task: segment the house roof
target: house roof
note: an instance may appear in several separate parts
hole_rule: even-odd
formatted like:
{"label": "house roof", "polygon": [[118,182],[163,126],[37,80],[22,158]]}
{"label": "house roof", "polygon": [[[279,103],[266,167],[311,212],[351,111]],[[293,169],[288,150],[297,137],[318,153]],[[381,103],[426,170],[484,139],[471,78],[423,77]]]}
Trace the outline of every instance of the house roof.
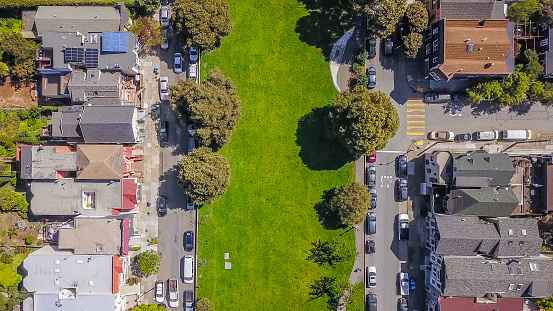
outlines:
{"label": "house roof", "polygon": [[504,7],[505,3],[504,1],[483,0],[462,1],[458,0],[440,0],[439,18],[458,19],[476,19],[480,20],[489,19],[505,19]]}
{"label": "house roof", "polygon": [[58,232],[58,247],[61,249],[71,249],[75,255],[93,254],[98,255],[102,254],[106,255],[120,255],[122,243],[122,220],[110,218],[88,218],[76,217],[74,221],[74,228],[61,228]]}
{"label": "house roof", "polygon": [[[480,256],[459,257],[455,256],[443,256],[443,263],[445,274],[445,280],[442,296],[465,297],[482,297],[489,293],[498,293],[504,298],[513,298],[528,297],[537,298],[550,297],[553,293],[553,281],[550,276],[553,271],[553,260],[546,257],[516,259],[488,260]],[[520,283],[520,290],[516,289]],[[531,268],[533,264],[538,265]]]}
{"label": "house roof", "polygon": [[438,298],[440,305],[440,310],[443,311],[467,311],[465,310],[476,311],[523,311],[525,306],[525,298],[497,298],[495,303],[491,303],[490,301],[478,303],[476,298],[468,297],[444,297],[442,296]]}
{"label": "house roof", "polygon": [[77,138],[82,137],[82,133],[79,127],[78,128],[79,121],[83,111],[83,106],[63,106],[58,108],[58,112],[52,112],[52,127],[51,136],[55,138]]}
{"label": "house roof", "polygon": [[85,144],[79,144],[77,147],[76,165],[77,179],[115,180],[120,180],[123,176],[124,150],[122,145],[107,145]]}
{"label": "house roof", "polygon": [[511,188],[505,188],[485,187],[476,189],[457,189],[451,190],[449,195],[446,197],[446,201],[444,205],[448,214],[471,215],[497,217],[508,217],[519,204],[519,201]]}
{"label": "house roof", "polygon": [[77,170],[76,169],[76,154],[68,146],[21,146],[20,167],[20,175],[22,179],[57,179],[63,177],[63,173]]}
{"label": "house roof", "polygon": [[125,178],[122,182],[123,187],[122,210],[129,210],[133,209],[137,206],[138,202],[137,193],[138,188],[138,184],[137,179],[133,178]]}
{"label": "house roof", "polygon": [[439,237],[435,254],[442,255],[469,256],[481,254],[493,257],[508,257],[539,256],[542,244],[542,240],[539,235],[537,220],[532,218],[511,218],[507,217],[491,218],[480,218],[476,216],[457,216],[451,215],[435,214],[436,226],[439,232]]}
{"label": "house roof", "polygon": [[113,104],[121,105],[120,93],[121,89],[121,72],[111,72],[107,71],[103,72],[97,69],[90,69],[86,70],[76,69],[72,73],[68,86],[72,103]]}
{"label": "house roof", "polygon": [[506,186],[510,184],[510,181],[516,171],[511,160],[507,154],[492,154],[475,152],[470,154],[453,154],[453,167],[454,185],[458,187],[475,187],[498,186]]}
{"label": "house roof", "polygon": [[112,215],[112,209],[121,209],[122,199],[122,188],[120,180],[108,181],[77,180],[70,178],[65,178],[54,181],[40,180],[35,180],[31,183],[27,197],[29,200],[31,210],[34,215],[56,215],[60,216],[64,215],[107,216]]}
{"label": "house roof", "polygon": [[87,143],[135,143],[136,140],[134,124],[135,106],[84,106],[82,117],[79,124],[81,130],[83,134],[84,141]]}
{"label": "house roof", "polygon": [[438,68],[447,79],[451,79],[456,74],[465,76],[470,75],[509,75],[514,72],[514,59],[513,34],[514,24],[505,19],[489,19],[482,21],[475,19],[443,19],[445,33],[444,38],[445,42],[444,47],[444,61]]}
{"label": "house roof", "polygon": [[[34,309],[29,309],[29,310],[52,311],[72,311],[76,310],[97,311],[113,310],[115,303],[115,296],[112,294],[79,294],[77,298],[60,298],[58,293],[35,293],[33,296]],[[23,310],[27,310],[24,306]]]}

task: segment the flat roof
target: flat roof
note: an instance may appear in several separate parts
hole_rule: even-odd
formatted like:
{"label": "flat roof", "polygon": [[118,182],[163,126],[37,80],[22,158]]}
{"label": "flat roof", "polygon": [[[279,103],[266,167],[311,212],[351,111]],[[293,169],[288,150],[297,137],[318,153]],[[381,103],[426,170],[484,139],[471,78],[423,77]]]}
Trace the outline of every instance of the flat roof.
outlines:
{"label": "flat roof", "polygon": [[64,172],[76,171],[77,167],[76,162],[76,153],[72,151],[66,146],[21,146],[21,166],[20,175],[22,179],[57,179],[61,177],[59,173]]}
{"label": "flat roof", "polygon": [[88,218],[76,217],[74,221],[75,228],[61,228],[58,232],[58,247],[61,249],[71,249],[75,255],[88,254],[96,254],[121,255],[122,233],[121,220],[112,218]]}

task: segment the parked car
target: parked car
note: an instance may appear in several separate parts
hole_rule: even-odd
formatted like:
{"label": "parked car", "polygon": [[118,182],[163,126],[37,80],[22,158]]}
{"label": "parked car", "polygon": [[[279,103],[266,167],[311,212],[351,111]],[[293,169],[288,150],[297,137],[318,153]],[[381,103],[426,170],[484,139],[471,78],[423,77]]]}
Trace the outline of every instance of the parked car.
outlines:
{"label": "parked car", "polygon": [[366,253],[371,254],[371,253],[375,253],[375,241],[373,240],[368,240],[370,241],[366,241]]}
{"label": "parked car", "polygon": [[169,25],[169,7],[167,6],[162,6],[160,10],[160,22],[163,27],[168,27]]}
{"label": "parked car", "polygon": [[493,140],[497,140],[499,137],[499,132],[494,130],[490,131],[480,131],[473,133],[472,137],[476,140],[481,141]]}
{"label": "parked car", "polygon": [[366,222],[367,224],[367,234],[375,234],[376,232],[376,213],[372,212],[369,212],[367,218]]}
{"label": "parked car", "polygon": [[450,101],[451,99],[451,95],[448,93],[426,93],[424,96],[425,101],[428,103],[446,103]]}
{"label": "parked car", "polygon": [[374,188],[376,185],[376,171],[375,167],[371,165],[372,166],[367,167],[366,173],[367,177],[367,184],[369,188]]}
{"label": "parked car", "polygon": [[168,139],[168,122],[166,121],[162,121],[160,122],[159,131],[160,139],[164,141],[167,141]]}
{"label": "parked car", "polygon": [[375,288],[376,286],[376,267],[374,266],[369,266],[371,267],[367,267],[367,279],[368,287],[371,288]]}
{"label": "parked car", "polygon": [[377,295],[373,293],[366,295],[366,299],[368,306],[368,311],[377,311]]}
{"label": "parked car", "polygon": [[165,197],[161,196],[157,198],[157,200],[158,216],[161,217],[165,216],[167,212],[167,200]]}
{"label": "parked car", "polygon": [[369,193],[371,194],[371,203],[370,207],[371,209],[375,209],[377,204],[377,191],[375,187],[369,189]]}
{"label": "parked car", "polygon": [[376,55],[376,43],[377,45],[376,39],[372,38],[371,38],[369,39],[368,40],[368,45],[367,49],[369,53],[369,58],[371,59],[375,57]]}
{"label": "parked car", "polygon": [[409,238],[409,216],[406,214],[399,214],[398,217],[398,239],[401,240],[408,240]]}
{"label": "parked car", "polygon": [[158,303],[163,303],[165,295],[164,282],[162,281],[156,281],[155,284],[155,301]]}
{"label": "parked car", "polygon": [[368,83],[367,87],[370,88],[374,88],[376,85],[376,70],[374,67],[370,67],[367,69]]}
{"label": "parked car", "polygon": [[168,49],[169,45],[169,41],[168,36],[169,38],[168,31],[165,29],[164,28],[161,32],[162,37],[163,39],[163,43],[161,44],[161,48],[164,49]]}
{"label": "parked car", "polygon": [[407,273],[402,272],[400,273],[399,274],[399,281],[398,279],[399,284],[400,294],[403,295],[409,295],[409,274]]}
{"label": "parked car", "polygon": [[193,135],[196,131],[197,130],[194,124],[189,124],[187,127],[188,133],[191,135]]}
{"label": "parked car", "polygon": [[189,196],[191,195],[187,195],[187,209],[190,210],[194,210],[195,208],[194,202],[193,201],[191,197]]}
{"label": "parked car", "polygon": [[462,134],[457,134],[455,137],[455,141],[460,142],[467,142],[472,140],[472,134],[470,133],[464,133]]}
{"label": "parked car", "polygon": [[468,95],[465,93],[454,93],[453,96],[453,101],[456,102],[463,102],[468,100]]}
{"label": "parked car", "polygon": [[189,59],[191,63],[194,63],[198,61],[199,55],[198,50],[194,47],[189,47]]}
{"label": "parked car", "polygon": [[188,142],[188,153],[192,152],[193,150],[197,148],[197,140],[192,136],[190,136]]}
{"label": "parked car", "polygon": [[366,156],[366,158],[367,162],[371,163],[376,162],[376,152],[375,152],[369,156]]}
{"label": "parked car", "polygon": [[186,290],[184,293],[185,301],[184,306],[185,304],[185,311],[193,311],[194,309],[194,292],[191,290]]}
{"label": "parked car", "polygon": [[387,55],[388,56],[393,54],[393,42],[392,37],[390,34],[385,40],[385,55]]}
{"label": "parked car", "polygon": [[407,176],[407,158],[405,155],[401,155],[397,157],[396,158],[396,176],[402,178]]}
{"label": "parked car", "polygon": [[396,184],[397,200],[400,201],[406,201],[408,196],[407,180],[406,180],[402,178],[397,180]]}
{"label": "parked car", "polygon": [[180,74],[178,73],[182,73],[182,54],[180,53],[175,53],[174,56],[174,68],[173,68],[175,73]]}
{"label": "parked car", "polygon": [[454,141],[454,133],[449,131],[433,131],[428,133],[427,138],[430,140],[449,141]]}
{"label": "parked car", "polygon": [[195,271],[194,257],[192,256],[188,255],[184,257],[183,264],[183,283],[188,284],[192,284],[194,281],[194,269]]}
{"label": "parked car", "polygon": [[194,233],[191,231],[186,231],[184,235],[184,245],[185,251],[189,252],[193,250],[194,248]]}
{"label": "parked car", "polygon": [[503,130],[505,131],[501,131],[501,137],[503,140],[518,141],[524,141],[529,140],[532,138],[532,134],[531,130]]}
{"label": "parked car", "polygon": [[406,298],[400,298],[398,301],[398,311],[408,311],[408,302]]}
{"label": "parked car", "polygon": [[160,91],[159,89],[160,95],[160,100],[162,101],[166,101],[168,100],[169,88],[169,82],[168,77],[160,77],[159,81],[159,85]]}

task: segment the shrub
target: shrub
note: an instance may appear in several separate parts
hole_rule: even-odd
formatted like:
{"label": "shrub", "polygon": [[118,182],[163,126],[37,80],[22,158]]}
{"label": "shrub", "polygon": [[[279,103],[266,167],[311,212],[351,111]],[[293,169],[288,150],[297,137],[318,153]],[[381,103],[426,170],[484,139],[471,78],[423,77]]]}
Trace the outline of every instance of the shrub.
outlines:
{"label": "shrub", "polygon": [[129,249],[132,251],[138,251],[142,248],[140,247],[133,247]]}
{"label": "shrub", "polygon": [[353,63],[352,68],[352,72],[357,73],[355,74],[359,74],[363,73],[365,68],[364,65],[362,65],[358,63]]}
{"label": "shrub", "polygon": [[35,241],[35,237],[33,236],[28,236],[24,238],[25,243],[26,245],[30,245]]}
{"label": "shrub", "polygon": [[369,54],[367,50],[363,49],[362,49],[356,57],[356,63],[357,63],[364,66],[366,61],[368,58]]}
{"label": "shrub", "polygon": [[356,85],[360,85],[366,87],[368,83],[368,76],[364,74],[358,74],[356,80]]}

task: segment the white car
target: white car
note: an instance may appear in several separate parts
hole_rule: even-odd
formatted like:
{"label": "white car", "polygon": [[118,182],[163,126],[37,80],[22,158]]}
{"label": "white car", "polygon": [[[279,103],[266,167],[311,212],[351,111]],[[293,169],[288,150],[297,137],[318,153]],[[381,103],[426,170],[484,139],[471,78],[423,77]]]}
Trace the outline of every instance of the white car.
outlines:
{"label": "white car", "polygon": [[401,240],[408,240],[409,238],[409,216],[406,214],[399,214],[398,217],[398,239]]}
{"label": "white car", "polygon": [[182,73],[182,54],[180,53],[175,53],[174,58],[174,68],[173,68],[175,73]]}
{"label": "white car", "polygon": [[160,10],[160,22],[163,27],[168,27],[169,25],[169,7],[167,6],[162,6]]}
{"label": "white car", "polygon": [[376,267],[374,266],[369,266],[371,267],[367,267],[367,269],[368,285],[369,288],[375,288],[376,286]]}
{"label": "white car", "polygon": [[164,282],[162,281],[156,281],[155,286],[155,301],[159,303],[163,303],[165,294],[164,291]]}
{"label": "white car", "polygon": [[168,77],[160,77],[159,82],[160,88],[159,93],[160,91],[160,97],[161,101],[166,101],[168,100],[169,90],[169,82]]}
{"label": "white car", "polygon": [[399,282],[400,294],[403,295],[409,295],[409,274],[407,273],[401,272],[399,275]]}

